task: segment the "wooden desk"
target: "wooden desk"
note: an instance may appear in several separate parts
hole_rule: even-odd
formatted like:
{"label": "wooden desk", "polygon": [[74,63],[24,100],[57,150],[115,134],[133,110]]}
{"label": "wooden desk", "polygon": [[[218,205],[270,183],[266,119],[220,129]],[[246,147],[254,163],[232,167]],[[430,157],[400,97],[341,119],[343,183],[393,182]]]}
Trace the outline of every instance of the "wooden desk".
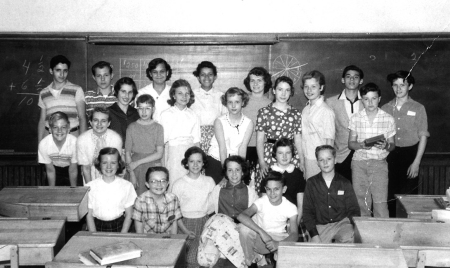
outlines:
{"label": "wooden desk", "polygon": [[434,198],[445,197],[440,195],[396,195],[396,217],[399,218],[427,219],[431,219],[431,213],[433,209],[441,209],[434,200]]}
{"label": "wooden desk", "polygon": [[186,266],[185,261],[185,243],[188,235],[170,235],[170,238],[163,238],[167,235],[143,234],[97,233],[81,231],[71,238],[52,262],[46,263],[46,268],[87,267],[78,258],[79,253],[87,251],[95,247],[112,244],[125,241],[132,241],[143,250],[142,257],[121,262],[115,265],[126,265],[136,267],[177,267],[181,268]]}
{"label": "wooden desk", "polygon": [[5,216],[16,217],[66,217],[68,222],[79,222],[87,213],[87,197],[88,187],[52,187],[38,186],[36,187],[5,187],[0,192],[0,214]]}
{"label": "wooden desk", "polygon": [[387,219],[360,217],[354,217],[355,229],[355,243],[375,244],[393,246],[399,246],[402,250],[409,267],[415,267],[419,261],[418,257],[422,251],[433,251],[441,254],[442,257],[450,256],[450,224],[434,222],[416,219],[401,219],[395,218]]}
{"label": "wooden desk", "polygon": [[278,250],[278,255],[277,268],[282,268],[303,267],[307,268],[324,267],[368,267],[399,268],[401,267],[406,268],[407,266],[400,247],[384,247],[372,245],[352,244],[318,244],[306,243],[284,242],[280,242]]}
{"label": "wooden desk", "polygon": [[18,245],[19,249],[19,265],[43,265],[47,262],[52,260],[56,254],[63,247],[65,238],[64,234],[65,220],[38,220],[22,219],[0,218],[0,244],[11,244]]}

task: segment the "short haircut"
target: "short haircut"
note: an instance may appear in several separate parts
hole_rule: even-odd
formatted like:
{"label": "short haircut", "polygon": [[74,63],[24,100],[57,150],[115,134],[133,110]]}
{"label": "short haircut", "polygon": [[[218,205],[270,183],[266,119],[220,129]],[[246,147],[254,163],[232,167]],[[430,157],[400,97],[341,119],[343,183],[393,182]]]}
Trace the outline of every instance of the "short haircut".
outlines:
{"label": "short haircut", "polygon": [[95,107],[89,117],[89,121],[92,121],[93,119],[94,114],[97,113],[102,113],[108,115],[108,122],[111,122],[111,118],[109,109],[104,107]]}
{"label": "short haircut", "polygon": [[146,74],[148,78],[152,81],[154,80],[150,74],[154,69],[156,69],[159,64],[164,64],[166,70],[168,74],[167,73],[166,81],[170,80],[172,74],[172,70],[171,67],[164,59],[160,58],[155,58],[149,62],[148,67],[146,70]]}
{"label": "short haircut", "polygon": [[[314,70],[304,74],[302,78],[302,87],[303,89],[306,80],[315,78],[318,82],[320,86],[325,86],[325,77],[320,71]],[[322,90],[320,94],[323,95],[325,90]]]}
{"label": "short haircut", "polygon": [[151,95],[147,94],[141,94],[136,100],[136,106],[140,105],[138,104],[142,104],[146,103],[149,104],[153,107],[155,107],[155,101],[153,97]]}
{"label": "short haircut", "polygon": [[101,69],[105,68],[105,67],[109,69],[109,73],[112,74],[113,70],[112,65],[108,62],[104,61],[100,61],[96,63],[91,67],[91,70],[94,77],[96,73],[96,68]]}
{"label": "short haircut", "polygon": [[101,173],[101,159],[103,155],[115,155],[115,153],[118,157],[118,168],[116,172],[116,175],[121,174],[123,171],[125,167],[125,162],[123,161],[119,152],[116,148],[110,147],[105,147],[99,151],[99,154],[94,163],[95,168]]}
{"label": "short haircut", "polygon": [[169,172],[167,168],[165,167],[160,166],[156,166],[154,167],[149,167],[147,170],[145,177],[145,181],[148,182],[149,182],[150,176],[152,173],[157,172],[162,172],[166,174],[167,180],[168,182],[169,180]]}
{"label": "short haircut", "polygon": [[208,165],[208,161],[206,153],[200,148],[196,146],[194,146],[187,149],[184,154],[184,157],[181,162],[185,169],[188,169],[188,165],[189,157],[194,154],[198,153],[202,155],[203,165],[202,169],[205,169]]}
{"label": "short haircut", "polygon": [[330,150],[334,158],[335,156],[336,158],[336,150],[333,146],[329,145],[320,145],[322,146],[317,146],[315,150],[315,155],[317,160],[318,158],[319,152],[325,150]]}
{"label": "short haircut", "polygon": [[240,165],[243,173],[241,180],[245,183],[243,184],[249,185],[251,179],[250,174],[250,168],[246,161],[240,156],[236,155],[232,155],[225,159],[223,166],[222,173],[223,176],[228,180],[229,180],[227,176],[227,167],[228,163],[233,162],[234,162]]}
{"label": "short haircut", "polygon": [[355,71],[359,73],[360,80],[364,78],[364,74],[362,70],[358,67],[354,65],[350,65],[345,67],[342,74],[342,78],[346,78],[345,77],[348,71]]}
{"label": "short haircut", "polygon": [[269,171],[266,175],[261,182],[260,191],[261,193],[265,193],[266,192],[265,188],[267,185],[268,181],[276,181],[281,182],[284,187],[286,184],[286,180],[283,174],[284,173],[276,172],[278,171],[269,170]]}
{"label": "short haircut", "polygon": [[400,71],[387,75],[387,80],[391,83],[391,87],[392,86],[395,80],[399,79],[399,78],[407,81],[409,86],[415,84],[415,80],[411,73],[407,71],[401,70]]}
{"label": "short haircut", "polygon": [[227,104],[228,98],[235,95],[241,96],[242,100],[242,108],[246,107],[249,101],[249,95],[243,90],[239,88],[235,87],[230,87],[221,97],[221,101],[224,106],[228,105]]}
{"label": "short haircut", "polygon": [[187,81],[183,79],[178,79],[180,80],[176,80],[172,85],[169,92],[170,98],[167,102],[169,105],[174,106],[176,101],[174,97],[176,92],[176,89],[180,87],[187,87],[190,92],[190,99],[187,105],[187,107],[190,107],[195,101],[195,96],[188,81]]}
{"label": "short haircut", "polygon": [[[275,90],[279,83],[283,82],[287,83],[290,87],[291,91],[290,96],[292,97],[294,94],[294,87],[292,79],[286,76],[281,76],[277,78],[274,83],[273,90]],[[274,97],[274,101],[276,101],[275,99]]]}
{"label": "short haircut", "polygon": [[58,55],[51,58],[50,63],[50,69],[54,69],[55,66],[61,63],[62,64],[66,64],[68,67],[69,70],[71,66],[71,62],[64,56],[62,55]]}
{"label": "short haircut", "polygon": [[65,120],[70,126],[70,122],[68,117],[66,113],[59,111],[53,113],[49,116],[48,121],[50,127],[53,127],[54,123],[59,120]]}
{"label": "short haircut", "polygon": [[369,92],[376,92],[378,93],[378,97],[381,97],[381,91],[378,86],[374,83],[368,83],[364,85],[359,89],[359,91],[361,96],[363,96],[367,94]]}
{"label": "short haircut", "polygon": [[275,158],[276,158],[277,149],[280,147],[290,147],[292,154],[292,155],[294,158],[295,150],[294,144],[292,140],[284,137],[283,137],[278,140],[277,140],[273,146],[272,153],[272,157]]}
{"label": "short haircut", "polygon": [[264,88],[264,93],[267,93],[270,89],[272,87],[272,83],[271,76],[267,70],[265,68],[261,67],[253,67],[255,68],[251,69],[247,76],[244,80],[243,82],[248,91],[252,92],[250,84],[250,75],[258,76],[263,77],[264,83],[265,83]]}
{"label": "short haircut", "polygon": [[128,77],[121,77],[114,85],[114,95],[117,99],[118,95],[118,94],[123,84],[124,85],[129,85],[132,87],[133,93],[133,97],[131,101],[130,102],[134,100],[134,99],[138,93],[136,85],[133,79]]}
{"label": "short haircut", "polygon": [[202,61],[197,67],[193,74],[195,77],[199,77],[202,69],[204,68],[208,68],[212,69],[214,76],[217,76],[217,68],[212,62],[208,61]]}

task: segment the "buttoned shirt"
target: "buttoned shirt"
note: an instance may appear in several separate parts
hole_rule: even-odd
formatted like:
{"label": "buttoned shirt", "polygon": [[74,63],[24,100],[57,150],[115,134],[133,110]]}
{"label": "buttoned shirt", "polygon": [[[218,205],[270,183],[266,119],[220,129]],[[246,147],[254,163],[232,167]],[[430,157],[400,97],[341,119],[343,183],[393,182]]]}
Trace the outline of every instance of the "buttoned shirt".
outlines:
{"label": "buttoned shirt", "polygon": [[325,144],[325,139],[335,139],[335,115],[333,111],[324,101],[323,96],[320,96],[313,105],[309,101],[303,110],[301,123],[302,127],[302,147],[305,158],[315,160],[315,151],[316,147]]}
{"label": "buttoned shirt", "polygon": [[144,233],[167,233],[172,224],[176,224],[177,220],[181,218],[182,216],[180,208],[179,201],[176,195],[171,193],[164,193],[164,199],[163,206],[159,207],[149,191],[146,191],[137,198],[134,205],[134,210],[131,218],[144,224]]}
{"label": "buttoned shirt", "polygon": [[429,137],[427,117],[425,107],[421,104],[415,101],[409,97],[407,101],[401,106],[400,110],[397,109],[396,104],[396,99],[391,100],[391,101],[383,106],[382,110],[393,116],[395,120],[396,128],[395,145],[399,147],[405,147],[412,146],[418,143],[421,136]]}
{"label": "buttoned shirt", "polygon": [[214,125],[214,120],[227,111],[227,109],[222,105],[221,98],[224,93],[214,88],[213,88],[208,91],[203,90],[205,89],[200,88],[193,90],[195,97],[195,101],[190,108],[196,113],[199,118],[201,126],[208,125]]}
{"label": "buttoned shirt", "polygon": [[218,212],[226,215],[236,220],[238,215],[246,209],[248,208],[249,191],[246,185],[242,181],[237,185],[234,186],[228,181],[225,187],[223,187],[220,191],[219,197]]}
{"label": "buttoned shirt", "polygon": [[355,193],[351,184],[347,179],[336,173],[329,187],[327,186],[321,172],[307,180],[303,201],[303,220],[307,229],[312,237],[319,234],[316,228],[316,225],[322,225],[335,222],[338,222],[347,217],[360,216],[360,210]]}
{"label": "buttoned shirt", "polygon": [[[357,142],[362,142],[366,139],[379,135],[383,134],[386,140],[388,139],[396,134],[394,118],[390,115],[382,110],[378,108],[376,116],[371,124],[367,114],[366,109],[364,109],[353,116],[350,120],[349,129],[357,133]],[[356,150],[353,156],[353,160],[370,160],[368,159],[383,160],[388,156],[389,152],[384,149],[380,149],[374,146],[369,149],[360,149]]]}
{"label": "buttoned shirt", "polygon": [[76,145],[77,139],[76,137],[68,133],[66,139],[60,150],[55,143],[52,135],[48,135],[42,139],[39,144],[38,151],[38,162],[44,164],[52,164],[59,167],[66,167],[73,163],[77,163]]}
{"label": "buttoned shirt", "polygon": [[150,84],[143,88],[139,89],[138,94],[135,99],[136,100],[140,95],[144,94],[148,94],[152,96],[155,101],[155,107],[153,115],[153,119],[158,122],[160,123],[161,118],[161,113],[167,109],[171,107],[168,103],[167,101],[170,100],[170,96],[169,92],[171,87],[166,82],[166,85],[164,89],[160,94],[154,89],[153,84],[152,82],[151,84]]}

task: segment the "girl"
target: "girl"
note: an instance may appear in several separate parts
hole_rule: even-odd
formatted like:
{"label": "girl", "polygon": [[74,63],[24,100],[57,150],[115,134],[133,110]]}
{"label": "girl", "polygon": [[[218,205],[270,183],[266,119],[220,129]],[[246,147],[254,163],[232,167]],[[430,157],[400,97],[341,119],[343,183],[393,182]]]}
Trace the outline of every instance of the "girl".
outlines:
{"label": "girl", "polygon": [[268,170],[276,161],[272,156],[272,147],[278,138],[285,137],[293,141],[298,152],[294,152],[292,163],[298,167],[303,167],[302,160],[298,157],[301,152],[301,112],[297,109],[291,106],[288,102],[290,97],[294,95],[293,81],[289,77],[281,76],[275,80],[273,92],[275,97],[274,102],[263,108],[258,111],[257,121],[255,129],[257,133],[257,150],[260,174],[256,178],[255,183],[256,189],[259,189],[261,180],[266,174]]}
{"label": "girl", "polygon": [[152,119],[153,112],[155,103],[153,98],[149,94],[139,95],[136,101],[138,111],[140,119],[128,126],[125,145],[127,167],[130,174],[131,182],[136,185],[137,195],[140,195],[147,190],[145,184],[146,180],[145,176],[149,167],[160,166],[163,153],[164,139],[163,141],[164,134],[163,127]]}
{"label": "girl", "polygon": [[[209,219],[202,234],[201,244],[199,251],[199,258],[202,262],[202,266],[215,267],[242,267],[241,264],[245,261],[242,249],[240,245],[238,232],[236,230],[236,224],[238,223],[237,216],[253,204],[258,197],[254,189],[249,187],[250,177],[250,171],[246,162],[241,156],[234,155],[227,158],[224,163],[222,172],[227,181],[225,186],[216,185],[213,190],[208,199],[208,212],[214,212],[217,214]],[[218,259],[219,249],[212,248],[207,249],[209,242],[205,239],[210,239],[215,240],[213,235],[209,235],[214,232],[216,233],[215,237],[222,237],[226,232],[232,238],[227,240],[226,248],[233,248],[237,251],[231,250],[222,251],[227,259]],[[216,254],[216,258],[205,257],[211,252],[215,250]],[[219,245],[217,239],[214,244]],[[227,254],[232,251],[234,254]],[[234,244],[232,239],[235,238]]]}
{"label": "girl", "polygon": [[110,112],[110,116],[111,122],[109,128],[117,132],[121,136],[123,141],[127,140],[126,139],[126,130],[130,123],[134,122],[139,119],[139,115],[136,109],[130,105],[129,105],[134,99],[137,94],[137,90],[135,82],[131,78],[127,77],[123,77],[116,82],[114,86],[114,94],[118,101],[108,108]]}
{"label": "girl", "polygon": [[195,146],[188,149],[185,153],[182,162],[183,166],[188,170],[188,174],[174,182],[172,192],[178,197],[183,218],[177,221],[181,233],[188,234],[190,239],[187,243],[187,261],[188,267],[198,267],[197,258],[197,251],[199,243],[199,236],[208,217],[207,210],[207,202],[208,196],[213,189],[215,184],[212,178],[201,174],[202,170],[208,164],[206,154],[198,147]]}
{"label": "girl", "polygon": [[148,63],[148,67],[146,70],[146,76],[153,82],[139,90],[139,95],[145,94],[149,94],[153,97],[155,101],[153,117],[155,121],[160,123],[160,116],[163,111],[169,108],[168,100],[170,100],[170,87],[167,81],[171,79],[172,71],[171,66],[165,60],[161,58],[155,58]]}
{"label": "girl", "polygon": [[200,146],[204,152],[207,152],[209,148],[211,139],[214,134],[214,120],[226,111],[225,107],[222,105],[221,98],[223,94],[220,90],[215,89],[213,85],[217,77],[217,67],[212,63],[208,61],[202,61],[197,67],[193,74],[198,80],[200,84],[200,88],[193,90],[196,97],[196,102],[190,107],[196,113],[200,120],[201,138]]}
{"label": "girl", "polygon": [[91,181],[86,185],[90,187],[88,195],[88,205],[87,224],[90,232],[118,232],[127,233],[131,223],[131,218],[133,210],[133,205],[137,196],[133,186],[130,182],[118,177],[117,174],[121,174],[125,166],[124,162],[121,159],[119,152],[116,148],[107,147],[100,150],[98,157],[95,162],[95,166],[101,173],[102,177]]}
{"label": "girl", "polygon": [[[272,170],[282,173],[285,179],[287,189],[283,196],[292,203],[296,205],[298,210],[298,217],[297,221],[299,224],[302,217],[303,207],[303,198],[306,182],[301,171],[292,163],[293,153],[295,149],[292,141],[286,138],[281,138],[274,144],[272,153],[272,157],[276,159],[276,163],[274,163],[271,167]],[[265,194],[265,188],[261,187],[260,191]]]}
{"label": "girl", "polygon": [[[247,76],[244,80],[244,85],[246,86],[247,90],[251,92],[249,96],[249,101],[247,105],[243,109],[243,113],[251,119],[254,124],[256,123],[257,119],[258,110],[269,105],[271,101],[268,96],[268,92],[272,86],[271,75],[267,71],[267,70],[261,67],[256,67],[249,71]],[[256,148],[256,132],[253,132],[247,148],[246,160],[249,162],[251,171],[254,172],[255,169],[258,162],[258,158]]]}
{"label": "girl", "polygon": [[194,96],[189,83],[185,80],[181,79],[174,82],[170,90],[170,99],[168,103],[173,106],[161,113],[161,123],[164,128],[165,156],[163,163],[168,169],[170,174],[170,187],[172,187],[175,181],[186,174],[186,171],[181,164],[184,152],[189,148],[193,146],[199,146],[200,138],[200,129],[199,120],[196,114],[189,108],[194,101]]}
{"label": "girl", "polygon": [[214,137],[211,142],[211,146],[208,152],[208,160],[210,164],[208,168],[206,169],[205,174],[212,177],[217,184],[222,180],[222,176],[221,172],[222,166],[226,158],[231,155],[238,155],[245,159],[248,142],[249,142],[253,130],[253,122],[246,116],[242,112],[242,108],[245,107],[248,102],[248,94],[241,89],[232,86],[222,97],[222,103],[228,108],[228,113],[217,118],[214,123]]}

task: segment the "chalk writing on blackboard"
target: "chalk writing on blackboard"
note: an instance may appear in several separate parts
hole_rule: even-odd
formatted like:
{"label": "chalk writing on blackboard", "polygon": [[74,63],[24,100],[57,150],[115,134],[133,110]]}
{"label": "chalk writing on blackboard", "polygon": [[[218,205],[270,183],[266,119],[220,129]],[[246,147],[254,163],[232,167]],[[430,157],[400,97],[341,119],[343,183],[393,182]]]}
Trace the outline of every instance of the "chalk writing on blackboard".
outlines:
{"label": "chalk writing on blackboard", "polygon": [[132,78],[135,82],[138,89],[139,89],[147,85],[151,82],[146,76],[146,71],[149,60],[140,59],[136,59],[120,58],[120,62],[119,73],[120,77],[128,77]]}
{"label": "chalk writing on blackboard", "polygon": [[309,63],[300,64],[300,62],[293,56],[287,54],[283,54],[275,58],[272,65],[272,76],[273,78],[277,78],[281,76],[287,76],[291,78],[293,80],[294,84],[299,80],[302,74],[301,70],[301,66],[302,67],[308,64]]}

